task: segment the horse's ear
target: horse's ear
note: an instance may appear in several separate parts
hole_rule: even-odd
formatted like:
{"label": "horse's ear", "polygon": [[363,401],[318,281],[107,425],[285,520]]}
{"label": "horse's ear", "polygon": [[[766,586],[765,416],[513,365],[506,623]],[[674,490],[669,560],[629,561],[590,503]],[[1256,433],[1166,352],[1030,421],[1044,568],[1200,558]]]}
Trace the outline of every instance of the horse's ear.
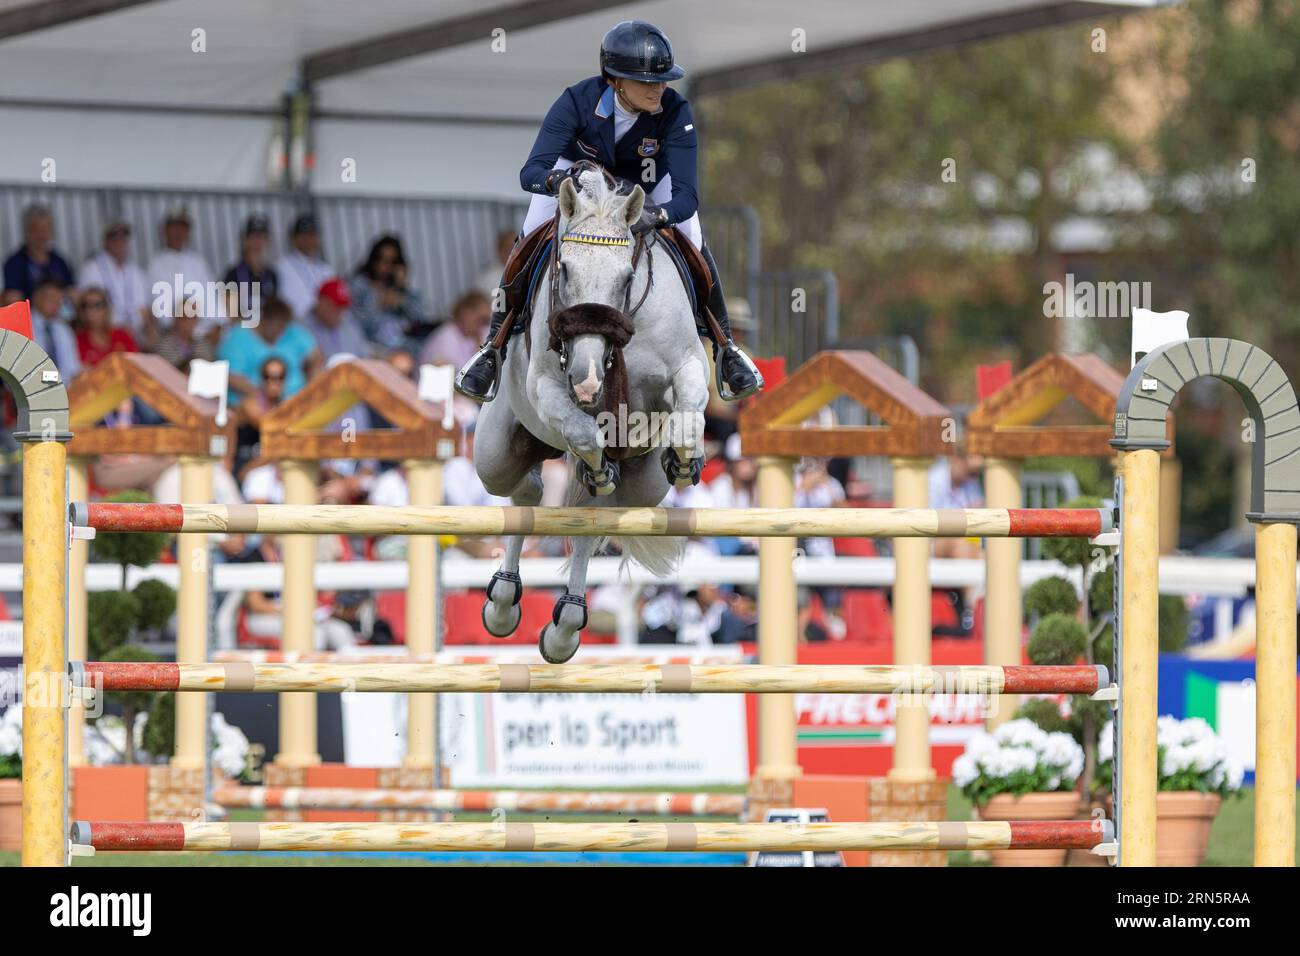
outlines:
{"label": "horse's ear", "polygon": [[569,220],[573,218],[576,209],[578,194],[573,178],[565,178],[561,184],[558,196],[559,207],[564,219]]}
{"label": "horse's ear", "polygon": [[625,220],[629,226],[637,222],[641,216],[645,201],[645,193],[641,186],[637,185],[633,189],[626,202],[624,212]]}

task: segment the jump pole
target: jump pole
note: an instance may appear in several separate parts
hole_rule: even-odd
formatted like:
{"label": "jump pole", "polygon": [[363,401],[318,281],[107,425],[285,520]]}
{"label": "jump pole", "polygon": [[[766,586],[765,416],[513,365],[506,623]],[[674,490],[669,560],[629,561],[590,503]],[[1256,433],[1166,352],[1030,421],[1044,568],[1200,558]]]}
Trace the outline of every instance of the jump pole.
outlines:
{"label": "jump pole", "polygon": [[0,380],[15,398],[18,421],[12,437],[23,445],[23,567],[22,830],[21,863],[25,866],[64,866],[67,861],[66,709],[68,702],[65,644],[68,538],[65,507],[67,475],[66,442],[70,441],[68,395],[56,366],[30,336],[30,313],[25,301],[0,310]]}
{"label": "jump pole", "polygon": [[[201,533],[182,533],[177,540],[178,589],[177,600],[177,640],[176,655],[179,662],[202,663],[207,660],[208,647],[209,597],[209,565],[210,559],[208,535]],[[201,695],[185,695],[176,701],[175,720],[175,753],[171,763],[176,767],[202,770],[205,765],[208,742],[207,699]],[[183,455],[179,457],[180,497],[183,502],[208,503],[212,501],[214,459],[208,456]]]}
{"label": "jump pole", "polygon": [[[88,656],[88,592],[86,586],[86,572],[89,555],[89,540],[75,539],[70,542],[67,577],[67,649],[70,660],[83,659]],[[84,742],[85,738],[85,710],[80,699],[71,701],[68,713],[67,762],[69,767],[85,766]],[[70,501],[83,500],[88,494],[88,470],[91,462],[85,457],[73,455],[67,458],[67,492]]]}
{"label": "jump pole", "polygon": [[[759,606],[763,608],[758,621],[758,657],[761,665],[788,666],[796,664],[798,640],[797,626],[797,588],[794,569],[795,538],[762,537],[758,543],[759,579]],[[797,720],[793,700],[765,695],[758,700],[758,759],[754,771],[752,789],[756,815],[769,806],[788,806],[793,796],[793,780],[803,774],[797,756]],[[757,460],[757,494],[760,505],[770,508],[791,509],[794,503],[794,460],[786,457],[764,456]]]}
{"label": "jump pole", "polygon": [[733,794],[668,792],[578,791],[491,791],[430,789],[287,788],[232,786],[215,790],[212,800],[219,805],[229,808],[379,810],[411,810],[491,813],[496,810],[526,813],[626,813],[642,815],[720,816],[739,816],[745,812],[746,802],[744,796]]}
{"label": "jump pole", "polygon": [[933,694],[1071,693],[1090,694],[1108,685],[1107,669],[1097,665],[1037,666],[968,665],[944,667],[887,665],[839,665],[453,664],[311,664],[196,664],[117,662],[85,662],[71,665],[72,685],[106,691],[179,692],[243,691],[250,692],[503,693],[754,693]]}
{"label": "jump pole", "polygon": [[[296,525],[282,529],[282,558],[284,566],[284,586],[282,592],[282,649],[287,652],[309,652],[315,649],[315,622],[316,593],[314,583],[315,540],[310,529]],[[317,748],[317,700],[310,692],[281,695],[279,703],[279,751],[274,762],[279,767],[293,769],[318,765],[321,761]],[[313,461],[291,459],[281,462],[280,468],[288,506],[311,512],[316,498],[318,467]]]}
{"label": "jump pole", "polygon": [[[898,666],[926,667],[931,661],[931,621],[929,559],[931,547],[927,540],[909,537],[894,543],[896,569],[893,593],[893,661]],[[930,722],[929,700],[918,696],[895,701],[895,738],[888,780],[902,784],[927,783],[935,779],[931,758],[929,734]],[[928,474],[932,459],[898,457],[892,460],[894,502],[917,513],[928,503]],[[944,520],[936,519],[936,531],[947,530]],[[973,523],[961,520],[962,527]],[[948,513],[936,510],[935,515]]]}
{"label": "jump pole", "polygon": [[[1111,516],[1106,509],[761,508],[743,509],[497,507],[493,506],[392,507],[368,505],[210,505],[94,503],[75,503],[71,509],[72,523],[106,531],[228,532],[298,535],[324,534],[409,535],[543,535],[566,536],[649,535],[769,537],[1094,537],[1112,529]],[[291,485],[290,470],[283,465],[287,496]]]}
{"label": "jump pole", "polygon": [[967,823],[920,822],[912,823],[510,823],[153,823],[77,822],[72,829],[72,841],[99,850],[158,851],[519,851],[622,852],[706,851],[729,852],[864,850],[1091,849],[1114,837],[1109,821],[1057,821],[1011,822],[992,821]]}
{"label": "jump pole", "polygon": [[[414,535],[407,538],[408,583],[406,593],[405,645],[410,655],[430,655],[434,653],[437,633],[436,603],[438,599],[437,538]],[[437,751],[437,723],[436,698],[430,695],[409,695],[408,701],[406,753],[402,764],[408,769],[434,770]],[[442,499],[442,461],[430,460],[406,460],[404,464],[410,504],[416,507],[432,507]]]}
{"label": "jump pole", "polygon": [[1260,523],[1256,525],[1257,624],[1256,657],[1256,736],[1254,860],[1257,866],[1293,867],[1295,863],[1296,777],[1296,595],[1297,529],[1294,524]]}

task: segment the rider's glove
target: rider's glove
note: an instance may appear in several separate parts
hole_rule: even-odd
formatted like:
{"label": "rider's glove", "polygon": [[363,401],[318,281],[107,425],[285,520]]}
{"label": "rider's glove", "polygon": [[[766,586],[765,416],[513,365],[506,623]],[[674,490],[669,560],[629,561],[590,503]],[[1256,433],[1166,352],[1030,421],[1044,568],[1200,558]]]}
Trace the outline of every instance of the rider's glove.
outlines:
{"label": "rider's glove", "polygon": [[548,173],[544,182],[544,186],[548,195],[557,195],[561,185],[564,180],[572,175],[569,169],[553,169]]}
{"label": "rider's glove", "polygon": [[643,208],[642,213],[637,222],[632,225],[631,230],[635,236],[653,230],[665,227],[669,224],[666,209],[647,202]]}

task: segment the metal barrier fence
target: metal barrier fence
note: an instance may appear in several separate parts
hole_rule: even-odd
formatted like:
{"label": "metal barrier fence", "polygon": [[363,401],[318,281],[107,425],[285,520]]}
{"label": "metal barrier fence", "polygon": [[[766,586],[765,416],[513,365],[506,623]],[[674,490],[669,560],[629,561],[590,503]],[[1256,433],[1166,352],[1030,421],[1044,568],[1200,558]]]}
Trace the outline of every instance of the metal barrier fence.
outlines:
{"label": "metal barrier fence", "polygon": [[[373,241],[391,232],[401,239],[409,264],[412,287],[420,291],[435,314],[445,314],[450,304],[495,262],[495,242],[498,232],[518,229],[527,206],[527,200],[421,198],[371,195],[311,195],[274,191],[225,191],[0,183],[0,256],[21,245],[21,212],[34,201],[50,207],[55,219],[57,246],[76,268],[100,248],[104,224],[122,218],[133,227],[135,261],[145,266],[161,244],[160,229],[165,212],[173,206],[186,205],[193,221],[191,244],[220,278],[239,255],[241,225],[255,211],[269,219],[274,260],[286,249],[288,231],[296,215],[311,210],[319,219],[323,256],[342,276],[350,276],[364,260]],[[747,295],[759,262],[759,224],[754,210],[743,206],[717,206],[704,211],[705,229],[729,291]]]}

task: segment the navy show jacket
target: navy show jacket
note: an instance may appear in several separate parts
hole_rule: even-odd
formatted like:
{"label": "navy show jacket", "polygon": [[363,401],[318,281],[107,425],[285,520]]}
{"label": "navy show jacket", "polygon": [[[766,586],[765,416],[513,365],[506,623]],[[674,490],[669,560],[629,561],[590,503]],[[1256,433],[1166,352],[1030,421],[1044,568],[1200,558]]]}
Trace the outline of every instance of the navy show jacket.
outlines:
{"label": "navy show jacket", "polygon": [[560,157],[575,162],[585,159],[597,162],[614,175],[641,185],[648,195],[665,176],[671,174],[671,200],[664,205],[670,224],[687,220],[697,211],[697,138],[691,109],[687,100],[670,87],[665,89],[658,112],[641,114],[619,142],[614,141],[615,92],[601,76],[593,76],[566,89],[548,111],[520,177],[522,187],[528,192],[545,194],[545,178]]}

